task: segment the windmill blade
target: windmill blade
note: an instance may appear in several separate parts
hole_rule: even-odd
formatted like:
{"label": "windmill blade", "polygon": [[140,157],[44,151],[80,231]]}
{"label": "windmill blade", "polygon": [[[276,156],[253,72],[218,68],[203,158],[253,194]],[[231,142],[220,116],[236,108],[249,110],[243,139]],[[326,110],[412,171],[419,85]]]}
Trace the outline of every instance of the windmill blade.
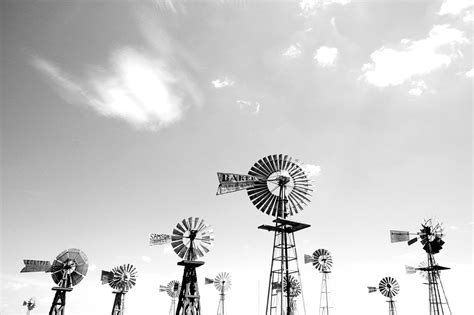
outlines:
{"label": "windmill blade", "polygon": [[209,284],[213,284],[214,283],[214,279],[211,279],[206,277],[205,279],[205,283],[206,285]]}
{"label": "windmill blade", "polygon": [[113,273],[110,271],[106,271],[102,270],[101,275],[101,281],[102,285],[110,282],[113,278]]}
{"label": "windmill blade", "polygon": [[313,261],[312,256],[310,255],[305,254],[304,257],[304,262],[305,264],[312,263]]}
{"label": "windmill blade", "polygon": [[27,272],[49,272],[51,269],[51,264],[49,261],[35,260],[23,260],[25,266],[23,268],[20,272],[22,273]]}
{"label": "windmill blade", "polygon": [[410,237],[410,233],[407,231],[390,230],[391,242],[392,243],[398,242],[409,241]]}
{"label": "windmill blade", "polygon": [[376,287],[368,286],[368,293],[372,293],[377,291],[377,288]]}
{"label": "windmill blade", "polygon": [[150,233],[149,236],[149,245],[152,246],[167,244],[171,243],[172,240],[171,235],[164,234]]}
{"label": "windmill blade", "polygon": [[396,279],[392,277],[384,277],[380,282],[378,288],[381,294],[387,297],[391,298],[397,295],[399,291],[400,287]]}

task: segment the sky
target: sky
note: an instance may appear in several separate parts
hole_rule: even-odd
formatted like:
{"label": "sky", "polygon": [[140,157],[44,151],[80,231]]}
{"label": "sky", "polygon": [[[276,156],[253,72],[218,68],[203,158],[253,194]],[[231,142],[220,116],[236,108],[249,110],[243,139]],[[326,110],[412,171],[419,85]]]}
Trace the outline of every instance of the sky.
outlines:
{"label": "sky", "polygon": [[389,229],[417,231],[425,218],[435,217],[445,225],[445,247],[436,257],[440,265],[452,267],[441,276],[453,314],[471,314],[473,264],[472,151],[472,21],[472,0],[399,0],[207,1],[162,0],[150,1],[47,1],[1,1],[1,278],[0,311],[2,315],[25,314],[22,302],[33,296],[38,300],[34,313],[46,314],[52,302],[54,281],[45,273],[20,274],[23,259],[53,260],[63,249],[81,248],[89,258],[89,272],[67,297],[67,314],[95,315],[110,312],[113,301],[112,288],[100,284],[100,272],[129,262],[138,268],[137,284],[126,296],[126,314],[168,314],[169,297],[157,289],[172,280],[181,280],[182,267],[175,265],[180,260],[170,246],[148,247],[148,233],[170,233],[178,222],[192,215],[202,218],[213,227],[216,240],[197,271],[203,314],[213,314],[217,308],[219,296],[213,286],[204,286],[204,277],[213,277],[223,271],[231,273],[233,285],[226,298],[228,315],[264,313],[273,235],[256,228],[273,220],[255,208],[244,191],[216,197],[218,171],[246,174],[253,164],[267,155],[283,153],[299,159],[314,171],[315,190],[308,206],[292,219],[312,226],[295,234],[307,314],[318,313],[321,276],[312,266],[303,264],[302,256],[323,247],[332,252],[334,265],[330,278],[332,314],[386,314],[388,306],[380,293],[367,294],[367,286],[375,286],[385,276],[394,276],[401,285],[396,299],[398,314],[428,314],[428,291],[419,275],[405,275],[405,265],[415,266],[426,257],[419,244],[390,243]]}

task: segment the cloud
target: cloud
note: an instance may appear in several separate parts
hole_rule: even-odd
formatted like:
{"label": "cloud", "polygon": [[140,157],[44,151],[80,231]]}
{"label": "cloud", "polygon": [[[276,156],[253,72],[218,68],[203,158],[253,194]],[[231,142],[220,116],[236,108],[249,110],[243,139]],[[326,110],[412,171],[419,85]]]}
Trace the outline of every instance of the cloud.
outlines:
{"label": "cloud", "polygon": [[334,66],[336,58],[338,54],[338,49],[333,47],[321,46],[323,47],[318,48],[313,57],[318,63],[320,66],[325,67],[329,67]]}
{"label": "cloud", "polygon": [[237,104],[239,104],[240,109],[251,114],[258,114],[260,111],[260,105],[258,102],[254,102],[242,100],[236,100]]}
{"label": "cloud", "polygon": [[472,69],[468,71],[465,73],[466,77],[471,78],[474,76],[474,68],[472,68]]}
{"label": "cloud", "polygon": [[444,1],[440,8],[439,15],[458,15],[463,11],[473,6],[474,4],[472,0],[444,0]]}
{"label": "cloud", "polygon": [[412,83],[413,87],[407,92],[411,95],[415,96],[419,96],[423,94],[427,89],[427,86],[425,82],[423,81],[417,81]]}
{"label": "cloud", "polygon": [[235,85],[234,84],[234,81],[226,77],[222,78],[224,79],[218,79],[211,81],[211,82],[216,89],[222,88]]}
{"label": "cloud", "polygon": [[297,43],[297,44],[289,46],[282,54],[284,57],[293,58],[299,57],[302,53],[302,48],[301,50],[300,44]]}
{"label": "cloud", "polygon": [[74,79],[63,71],[56,65],[46,60],[36,56],[32,58],[32,65],[50,79],[61,90],[61,94],[68,102],[85,104],[103,116],[121,119],[137,127],[155,130],[172,125],[182,118],[185,107],[185,101],[186,97],[193,98],[194,87],[187,77],[177,71],[172,71],[162,60],[152,57],[148,54],[129,48],[122,48],[111,55],[109,68],[95,67],[87,79]]}
{"label": "cloud", "polygon": [[149,263],[151,262],[151,258],[148,256],[141,256],[141,260],[144,262]]}
{"label": "cloud", "polygon": [[427,38],[416,41],[405,39],[401,41],[401,49],[395,49],[382,47],[375,51],[371,55],[371,62],[363,65],[362,69],[363,73],[361,77],[368,83],[378,87],[383,87],[399,85],[414,78],[431,73],[433,71],[450,65],[453,59],[460,55],[459,51],[456,49],[458,45],[469,43],[463,32],[446,25],[434,25]]}
{"label": "cloud", "polygon": [[321,171],[321,167],[319,165],[305,164],[302,167],[303,171],[304,171],[308,178],[313,178],[319,175]]}
{"label": "cloud", "polygon": [[303,15],[307,16],[316,14],[317,11],[320,10],[324,9],[331,5],[335,4],[344,5],[348,4],[352,1],[350,0],[301,0],[299,4]]}

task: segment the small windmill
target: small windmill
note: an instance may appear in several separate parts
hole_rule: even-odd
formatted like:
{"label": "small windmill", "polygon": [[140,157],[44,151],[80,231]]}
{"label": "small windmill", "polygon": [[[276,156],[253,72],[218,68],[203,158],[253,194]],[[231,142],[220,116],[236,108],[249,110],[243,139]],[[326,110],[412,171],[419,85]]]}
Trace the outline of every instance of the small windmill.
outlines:
{"label": "small windmill", "polygon": [[25,267],[19,272],[50,272],[53,280],[58,286],[51,289],[56,291],[49,314],[50,315],[65,315],[66,293],[72,291],[74,285],[76,285],[86,276],[88,268],[88,260],[86,254],[79,249],[72,248],[64,251],[59,254],[53,262],[52,264],[48,261],[32,260],[24,260]]}
{"label": "small windmill", "polygon": [[290,304],[290,312],[287,314],[297,314],[297,309],[296,298],[302,293],[302,289],[300,281],[290,274],[289,276],[284,278],[283,283],[283,291],[285,296],[289,297],[290,301],[289,306]]}
{"label": "small windmill", "polygon": [[377,292],[377,288],[378,289],[382,295],[389,298],[388,302],[389,304],[389,315],[395,315],[397,314],[395,305],[395,301],[393,299],[398,293],[400,289],[400,287],[396,279],[392,277],[384,277],[379,283],[379,284],[378,288],[376,287],[368,287],[369,293]]}
{"label": "small windmill", "polygon": [[427,256],[427,263],[426,267],[419,267],[418,270],[426,273],[429,291],[429,303],[430,315],[437,315],[452,314],[444,289],[440,276],[440,271],[450,269],[447,267],[443,267],[438,265],[435,260],[434,255],[439,253],[445,243],[442,239],[444,236],[444,230],[442,224],[431,219],[426,219],[421,225],[420,231],[415,233],[411,233],[407,231],[391,230],[390,233],[392,243],[407,241],[409,246],[416,243],[419,239]]}
{"label": "small windmill", "polygon": [[133,265],[129,264],[125,264],[121,266],[115,267],[110,271],[102,271],[101,276],[101,280],[102,284],[108,283],[114,290],[115,297],[111,315],[123,315],[125,307],[125,294],[136,284],[137,274],[136,269]]}
{"label": "small windmill", "polygon": [[178,265],[184,266],[184,270],[180,292],[176,311],[176,315],[201,315],[200,299],[197,279],[196,268],[204,264],[204,261],[197,261],[198,258],[203,256],[209,251],[214,239],[213,229],[201,219],[197,217],[190,217],[179,222],[173,230],[172,235],[160,234],[150,234],[150,246],[166,244],[170,242],[176,254],[183,259]]}
{"label": "small windmill", "polygon": [[331,253],[325,249],[318,249],[311,255],[304,255],[305,263],[312,263],[316,270],[318,270],[322,275],[321,291],[320,300],[320,308],[319,315],[329,315],[329,299],[328,284],[329,273],[331,273],[331,269],[333,264]]}
{"label": "small windmill", "polygon": [[217,311],[217,315],[225,315],[225,292],[229,291],[232,285],[231,281],[231,277],[229,273],[225,272],[221,272],[214,279],[206,278],[205,279],[205,284],[214,284],[215,288],[219,291],[220,295],[220,297]]}
{"label": "small windmill", "polygon": [[36,304],[36,299],[32,297],[32,299],[31,297],[28,301],[24,301],[22,305],[27,307],[27,313],[25,314],[29,315],[32,309],[33,310],[35,308]]}
{"label": "small windmill", "polygon": [[160,285],[159,291],[162,292],[166,292],[171,298],[171,305],[169,311],[169,315],[175,315],[176,313],[176,302],[175,304],[176,299],[179,295],[180,290],[181,286],[179,281],[175,280],[171,280],[167,285]]}
{"label": "small windmill", "polygon": [[262,225],[257,228],[274,232],[273,249],[265,315],[290,315],[292,306],[296,302],[289,292],[282,292],[283,280],[292,276],[296,278],[300,284],[300,274],[298,265],[294,232],[310,227],[310,225],[288,220],[289,217],[298,213],[309,203],[312,190],[312,183],[301,162],[286,155],[280,154],[274,154],[259,160],[252,166],[247,175],[243,175],[231,173],[217,173],[219,184],[216,195],[224,194],[243,190],[247,190],[249,198],[256,208],[268,215],[274,217],[273,225]]}

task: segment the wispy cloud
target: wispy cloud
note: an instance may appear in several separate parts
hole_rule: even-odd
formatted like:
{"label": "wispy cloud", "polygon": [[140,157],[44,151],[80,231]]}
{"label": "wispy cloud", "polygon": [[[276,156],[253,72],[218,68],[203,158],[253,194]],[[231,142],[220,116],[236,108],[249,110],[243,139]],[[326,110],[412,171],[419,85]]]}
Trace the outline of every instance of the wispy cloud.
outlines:
{"label": "wispy cloud", "polygon": [[462,31],[455,29],[448,25],[434,25],[427,38],[419,40],[413,40],[403,39],[401,42],[401,48],[397,49],[382,47],[375,51],[371,55],[371,62],[363,65],[361,78],[370,84],[379,87],[383,87],[400,85],[415,78],[428,74],[435,70],[449,66],[454,58],[458,57],[460,53],[457,48],[461,45],[469,42]]}
{"label": "wispy cloud", "polygon": [[185,107],[184,99],[187,93],[192,93],[186,86],[186,78],[179,78],[160,60],[138,51],[130,48],[125,48],[117,51],[111,56],[110,64],[107,68],[95,67],[93,72],[85,79],[74,79],[57,65],[37,56],[32,57],[32,65],[51,80],[60,90],[62,96],[69,102],[85,104],[103,116],[121,119],[137,127],[155,130],[168,126],[178,121],[182,118]]}
{"label": "wispy cloud", "polygon": [[331,5],[335,4],[344,5],[348,4],[352,1],[350,0],[301,0],[299,4],[303,15],[307,16],[316,14],[318,10],[324,9]]}
{"label": "wispy cloud", "polygon": [[321,67],[330,67],[335,65],[335,62],[338,55],[338,49],[334,47],[331,47],[323,46],[319,48],[318,48],[315,53],[313,58],[316,60]]}
{"label": "wispy cloud", "polygon": [[293,58],[299,57],[302,53],[302,50],[300,44],[297,43],[297,44],[289,46],[282,54],[284,57]]}
{"label": "wispy cloud", "polygon": [[474,76],[474,68],[472,68],[472,69],[468,71],[465,73],[466,77],[471,78]]}
{"label": "wispy cloud", "polygon": [[472,0],[444,0],[440,8],[439,15],[458,15],[468,8],[473,7],[474,3]]}
{"label": "wispy cloud", "polygon": [[423,81],[417,81],[412,83],[412,88],[407,92],[411,95],[416,96],[421,96],[428,88],[425,82]]}
{"label": "wispy cloud", "polygon": [[225,77],[221,79],[218,79],[211,81],[212,85],[217,89],[224,88],[224,87],[233,86],[235,82],[227,77]]}
{"label": "wispy cloud", "polygon": [[243,100],[238,100],[236,101],[242,111],[247,112],[251,114],[258,114],[260,111],[260,103],[256,102],[249,101]]}

